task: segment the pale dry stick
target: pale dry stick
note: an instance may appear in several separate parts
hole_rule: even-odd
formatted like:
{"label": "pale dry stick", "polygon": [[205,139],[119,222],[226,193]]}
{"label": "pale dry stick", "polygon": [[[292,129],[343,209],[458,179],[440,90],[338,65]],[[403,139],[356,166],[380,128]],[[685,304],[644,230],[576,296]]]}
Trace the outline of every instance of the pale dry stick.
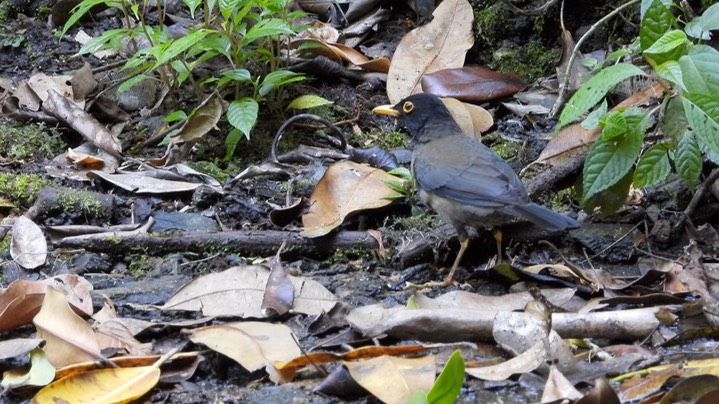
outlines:
{"label": "pale dry stick", "polygon": [[[602,18],[590,27],[587,31],[576,43],[571,55],[566,69],[564,73],[564,77],[569,77],[570,72],[580,48],[583,44],[596,29],[620,12],[626,8],[640,2],[640,0],[632,0],[617,8]],[[561,107],[564,103],[564,97],[567,90],[566,82],[565,85],[560,87],[557,99],[548,116],[550,118],[555,117]]]}

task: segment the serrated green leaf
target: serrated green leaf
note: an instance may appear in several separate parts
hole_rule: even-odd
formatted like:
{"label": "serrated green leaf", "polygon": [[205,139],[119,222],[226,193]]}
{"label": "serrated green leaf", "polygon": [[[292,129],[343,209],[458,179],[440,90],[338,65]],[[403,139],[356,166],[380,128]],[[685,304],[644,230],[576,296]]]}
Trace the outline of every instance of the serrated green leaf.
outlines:
{"label": "serrated green leaf", "polygon": [[627,122],[624,116],[621,111],[612,111],[605,116],[600,122],[600,126],[603,128],[602,133],[602,140],[609,140],[613,138],[624,134],[628,131],[628,127]]}
{"label": "serrated green leaf", "polygon": [[668,31],[676,26],[676,19],[662,2],[661,0],[654,0],[643,15],[640,28],[640,45],[642,52],[648,49]]}
{"label": "serrated green leaf", "polygon": [[648,149],[643,153],[638,162],[634,172],[634,178],[633,183],[635,187],[640,188],[656,185],[665,179],[671,173],[671,167],[669,159],[669,144],[661,143],[653,146]]}
{"label": "serrated green leaf", "polygon": [[427,394],[427,399],[430,404],[453,404],[458,396],[460,392],[465,376],[465,368],[463,359],[460,350],[455,350],[447,362],[444,368],[438,377],[433,386]]}
{"label": "serrated green leaf", "polygon": [[237,7],[239,0],[219,0],[219,6],[220,12],[224,19],[228,20],[232,13]]}
{"label": "serrated green leaf", "polygon": [[398,167],[387,172],[390,174],[399,177],[406,180],[412,180],[412,175],[410,170],[405,167]]}
{"label": "serrated green leaf", "polygon": [[671,30],[666,32],[648,48],[644,50],[644,53],[655,54],[660,54],[670,52],[679,47],[683,47],[687,40],[686,34],[680,30]]}
{"label": "serrated green leaf", "polygon": [[661,125],[662,132],[665,137],[673,140],[675,144],[683,136],[687,129],[687,122],[682,101],[680,97],[674,97],[669,99],[664,110]]}
{"label": "serrated green leaf", "polygon": [[298,97],[291,101],[287,108],[290,109],[309,109],[325,105],[333,104],[333,102],[324,98],[323,97],[311,94],[307,94]]}
{"label": "serrated green leaf", "polygon": [[711,161],[719,166],[719,152],[714,151],[711,147],[707,145],[703,139],[699,137],[696,137],[697,142],[699,145],[700,149],[705,156]]}
{"label": "serrated green leaf", "polygon": [[643,71],[634,65],[626,63],[620,63],[603,69],[578,89],[565,106],[561,114],[555,130],[556,131],[578,118],[604,98],[609,91],[619,83],[628,78],[639,75],[645,75]]}
{"label": "serrated green leaf", "polygon": [[598,207],[602,216],[610,215],[620,209],[625,203],[633,181],[633,172],[631,170],[615,184],[608,188],[596,194],[592,197],[585,201],[582,201],[582,205],[585,211],[595,211]]}
{"label": "serrated green leaf", "polygon": [[[652,4],[654,0],[641,0],[640,11],[640,19],[643,19],[646,13],[646,12]],[[672,6],[673,2],[673,0],[662,0],[662,4],[667,8]]]}
{"label": "serrated green leaf", "polygon": [[696,135],[700,139],[715,152],[719,153],[719,99],[705,94],[685,93],[682,99],[687,120]]}
{"label": "serrated green leaf", "polygon": [[715,30],[719,30],[719,3],[716,3],[705,10],[702,15],[693,19],[690,23],[685,26],[685,30],[688,35],[698,39],[707,40],[711,38],[709,31]]}
{"label": "serrated green leaf", "polygon": [[643,139],[642,133],[632,131],[622,137],[605,141],[600,138],[591,148],[585,162],[583,174],[583,189],[582,202],[586,201],[593,196],[617,183],[621,179],[630,171],[640,152]]}
{"label": "serrated green leaf", "polygon": [[[404,185],[405,184],[397,181],[385,180],[384,182],[386,186],[396,192],[404,194],[406,190]],[[396,196],[400,198],[404,197],[404,195],[403,195],[399,195],[401,196]]]}
{"label": "serrated green leaf", "polygon": [[232,101],[228,107],[227,116],[228,122],[234,127],[240,130],[248,140],[250,137],[250,133],[255,124],[256,124],[259,108],[257,101],[249,97],[245,97],[238,100]]}
{"label": "serrated green leaf", "polygon": [[680,140],[677,147],[675,161],[676,170],[680,176],[690,187],[694,187],[696,184],[702,169],[702,159],[700,147],[694,135],[691,131],[687,131]]}
{"label": "serrated green leaf", "polygon": [[686,87],[686,91],[692,93],[701,93],[711,95],[719,94],[719,71],[716,66],[719,66],[719,52],[713,48],[705,45],[696,45],[689,50],[688,54],[683,56],[679,59],[683,80]]}

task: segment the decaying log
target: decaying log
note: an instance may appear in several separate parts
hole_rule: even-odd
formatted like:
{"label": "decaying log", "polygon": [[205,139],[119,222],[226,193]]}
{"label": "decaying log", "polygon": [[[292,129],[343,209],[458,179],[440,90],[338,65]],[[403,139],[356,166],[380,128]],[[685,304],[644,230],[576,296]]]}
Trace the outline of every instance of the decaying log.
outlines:
{"label": "decaying log", "polygon": [[68,237],[55,243],[55,248],[79,248],[97,252],[125,254],[129,251],[141,250],[147,254],[158,255],[176,252],[214,253],[223,251],[256,256],[265,256],[274,255],[282,243],[287,242],[283,253],[295,253],[307,256],[325,256],[333,253],[338,249],[346,249],[350,248],[367,250],[378,249],[378,242],[365,232],[353,231],[336,232],[324,237],[311,239],[302,237],[297,232],[279,231],[228,231],[215,233],[199,232],[177,232],[166,235],[148,234],[132,234],[124,236],[120,233],[111,237],[107,233],[78,237]]}

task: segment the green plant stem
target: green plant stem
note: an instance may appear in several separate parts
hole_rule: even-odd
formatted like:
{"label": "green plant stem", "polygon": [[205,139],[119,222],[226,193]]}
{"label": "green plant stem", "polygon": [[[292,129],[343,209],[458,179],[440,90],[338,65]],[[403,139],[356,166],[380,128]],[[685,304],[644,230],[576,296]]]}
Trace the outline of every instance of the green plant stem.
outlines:
{"label": "green plant stem", "polygon": [[[630,0],[630,1],[617,8],[602,18],[590,27],[584,35],[578,40],[573,49],[566,69],[563,74],[565,78],[569,77],[573,65],[580,48],[583,44],[596,29],[603,24],[625,9],[640,2],[642,0]],[[567,88],[566,81],[565,79],[565,84],[560,87],[558,97],[549,114],[549,118],[555,117],[561,107],[564,103],[564,99]]]}

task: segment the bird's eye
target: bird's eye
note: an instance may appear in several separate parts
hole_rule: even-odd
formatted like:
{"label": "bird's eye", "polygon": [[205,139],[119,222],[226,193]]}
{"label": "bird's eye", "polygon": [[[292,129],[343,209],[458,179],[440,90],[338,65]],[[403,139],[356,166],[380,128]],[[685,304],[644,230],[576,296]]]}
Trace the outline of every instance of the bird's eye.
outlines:
{"label": "bird's eye", "polygon": [[407,101],[403,104],[403,108],[402,106],[404,112],[407,113],[411,112],[414,108],[413,102]]}

